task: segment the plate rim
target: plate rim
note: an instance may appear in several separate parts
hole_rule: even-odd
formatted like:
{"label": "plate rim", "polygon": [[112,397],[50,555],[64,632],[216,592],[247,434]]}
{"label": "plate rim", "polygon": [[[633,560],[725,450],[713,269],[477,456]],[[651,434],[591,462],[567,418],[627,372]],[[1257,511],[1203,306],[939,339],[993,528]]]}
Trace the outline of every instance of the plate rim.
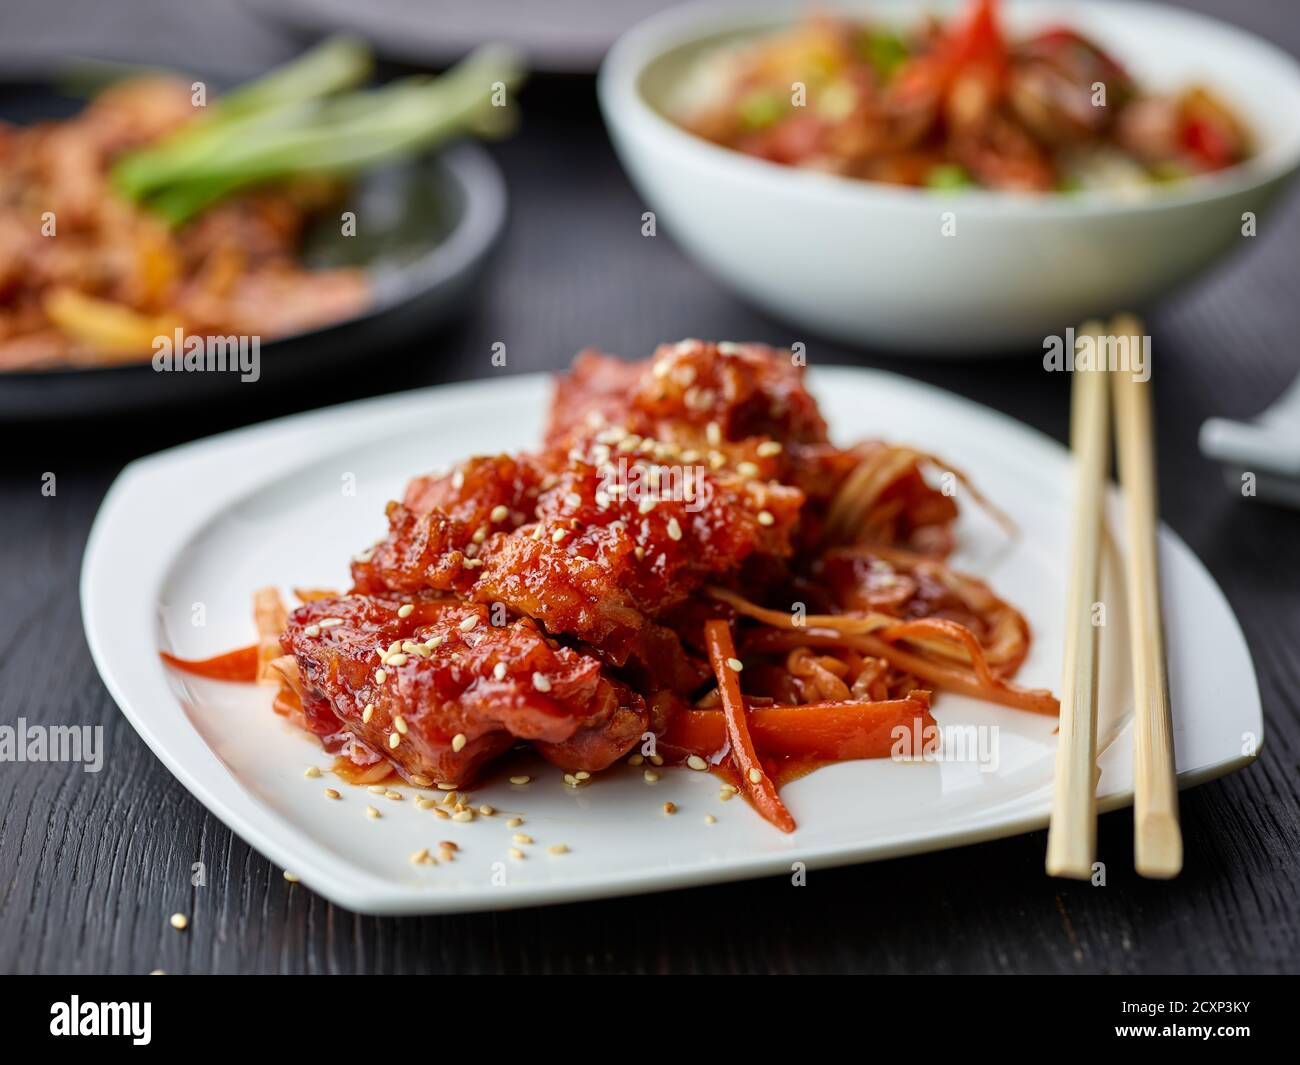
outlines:
{"label": "plate rim", "polygon": [[[119,604],[103,600],[105,574],[113,571],[110,542],[137,494],[148,492],[150,484],[205,459],[216,461],[232,449],[262,452],[266,440],[280,436],[308,438],[341,417],[349,422],[339,446],[359,446],[391,431],[394,419],[419,413],[434,397],[444,403],[486,392],[497,402],[511,391],[534,402],[552,374],[511,375],[498,380],[475,380],[354,401],[239,428],[133,460],[115,479],[97,513],[85,547],[80,583],[81,610],[86,639],[102,681],[127,720],[164,765],[214,816],[276,864],[293,870],[314,891],[349,910],[378,914],[423,914],[493,910],[610,897],[746,879],[788,871],[788,857],[782,853],[733,858],[713,866],[613,874],[588,874],[569,882],[512,884],[509,891],[420,890],[369,873],[320,845],[288,819],[258,803],[182,714],[174,723],[136,706],[140,662],[122,662],[106,645],[107,634],[124,621]],[[1010,818],[988,815],[991,820],[852,847],[836,843],[800,847],[799,858],[810,866],[826,868],[962,846],[1036,830],[1046,825],[1046,811],[1031,805]],[[1198,784],[1250,764],[1263,746],[1265,733],[1254,661],[1236,615],[1212,575],[1176,533],[1161,524],[1160,551],[1197,573],[1207,592],[1213,596],[1249,674],[1249,690],[1238,700],[1238,711],[1260,738],[1255,750],[1180,773],[1180,788]],[[932,385],[881,370],[826,366],[810,372],[812,391],[834,388],[835,378],[887,382],[930,402],[953,404],[980,418],[992,417],[1009,430],[1063,455],[1066,451],[1056,440],[1008,415]],[[276,465],[242,470],[243,477],[191,509],[190,520],[171,529],[173,542],[182,543],[250,488],[303,464],[301,456],[291,455]],[[154,641],[157,594],[177,557],[158,551],[147,592],[135,605],[151,646]],[[1132,804],[1131,787],[1099,799],[1099,813]],[[177,701],[155,656],[156,678],[174,707]]]}

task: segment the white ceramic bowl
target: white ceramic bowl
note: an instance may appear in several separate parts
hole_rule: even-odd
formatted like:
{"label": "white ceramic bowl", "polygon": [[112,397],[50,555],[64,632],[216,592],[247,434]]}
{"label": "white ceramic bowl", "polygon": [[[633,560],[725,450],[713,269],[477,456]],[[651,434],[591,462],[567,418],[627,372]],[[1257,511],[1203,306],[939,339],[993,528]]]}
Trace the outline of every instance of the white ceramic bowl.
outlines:
{"label": "white ceramic bowl", "polygon": [[[959,355],[1034,345],[1089,316],[1144,306],[1252,239],[1243,235],[1243,213],[1254,212],[1261,235],[1270,224],[1265,210],[1300,165],[1300,64],[1273,45],[1217,20],[1147,2],[1014,0],[1003,7],[1003,23],[1013,35],[1052,24],[1067,24],[1096,39],[1153,91],[1205,83],[1245,117],[1257,142],[1257,155],[1243,165],[1161,189],[1137,201],[1109,191],[1035,197],[983,191],[952,194],[872,183],[777,165],[708,143],[673,124],[664,109],[689,70],[707,50],[793,22],[808,5],[784,3],[760,7],[710,3],[671,9],[632,28],[610,51],[599,74],[599,100],[617,151],[664,233],[743,297],[813,334],[925,353]],[[925,10],[947,13],[964,5],[878,0],[839,6],[891,24],[908,25]],[[954,212],[955,235],[943,235],[944,212]]]}

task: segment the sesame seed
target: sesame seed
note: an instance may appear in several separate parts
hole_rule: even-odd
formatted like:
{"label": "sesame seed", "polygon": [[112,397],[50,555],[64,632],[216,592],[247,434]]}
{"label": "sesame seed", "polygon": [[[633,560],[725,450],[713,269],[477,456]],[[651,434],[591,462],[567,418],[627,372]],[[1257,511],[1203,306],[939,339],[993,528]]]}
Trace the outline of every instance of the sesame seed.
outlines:
{"label": "sesame seed", "polygon": [[473,820],[475,815],[473,811],[468,809],[464,809],[452,815],[452,820],[459,822],[469,822]]}
{"label": "sesame seed", "polygon": [[756,450],[759,457],[769,457],[777,455],[783,450],[782,442],[771,440],[760,443]]}
{"label": "sesame seed", "polygon": [[513,785],[523,785],[529,783],[530,777],[526,775],[518,775],[509,777],[509,782]]}
{"label": "sesame seed", "polygon": [[568,530],[564,528],[556,528],[551,535],[552,542],[557,543],[558,544],[566,538],[568,534]]}
{"label": "sesame seed", "polygon": [[774,516],[768,510],[763,510],[758,513],[757,518],[758,523],[763,526],[770,526],[774,524],[775,520]]}
{"label": "sesame seed", "polygon": [[716,823],[717,821],[716,817],[711,814],[707,814],[704,818],[704,823],[711,825]]}
{"label": "sesame seed", "polygon": [[441,819],[449,819],[451,815],[446,810],[436,806],[433,809],[434,814]]}
{"label": "sesame seed", "polygon": [[548,678],[540,673],[534,672],[532,675],[532,684],[537,691],[545,693],[551,691],[551,684]]}
{"label": "sesame seed", "polygon": [[320,769],[315,766],[309,766],[304,772],[304,776],[309,779],[314,779],[320,777],[321,773]]}
{"label": "sesame seed", "polygon": [[498,681],[504,680],[507,674],[507,665],[503,662],[498,662],[493,669],[493,676]]}
{"label": "sesame seed", "polygon": [[376,670],[374,677],[376,684],[383,685],[387,678],[387,673],[383,668]]}
{"label": "sesame seed", "polygon": [[635,767],[642,765],[644,761],[644,757],[640,753],[631,755],[628,759],[628,764]]}
{"label": "sesame seed", "polygon": [[490,516],[490,520],[495,523],[499,523],[505,520],[509,515],[509,508],[504,505],[499,504],[492,509]]}
{"label": "sesame seed", "polygon": [[393,724],[398,733],[405,735],[408,733],[408,726],[403,716],[399,714],[393,717]]}
{"label": "sesame seed", "polygon": [[453,738],[451,744],[453,751],[458,753],[465,747],[468,741],[466,736],[462,733],[458,733]]}
{"label": "sesame seed", "polygon": [[409,660],[407,654],[399,652],[388,657],[387,664],[395,667],[399,667],[406,664]]}
{"label": "sesame seed", "polygon": [[669,520],[667,527],[667,534],[672,541],[679,541],[682,539],[682,529],[676,517]]}
{"label": "sesame seed", "polygon": [[393,790],[387,790],[384,794],[387,799],[391,801],[403,801],[404,797],[400,792]]}
{"label": "sesame seed", "polygon": [[432,783],[431,779],[425,776],[417,774],[411,774],[409,778],[411,784],[421,787],[429,787]]}
{"label": "sesame seed", "polygon": [[174,913],[170,918],[170,923],[173,928],[179,931],[186,929],[188,925],[188,919],[183,913]]}
{"label": "sesame seed", "polygon": [[514,833],[512,839],[515,843],[527,845],[528,844],[532,844],[534,841],[532,837],[523,833]]}
{"label": "sesame seed", "polygon": [[687,760],[687,764],[690,769],[697,771],[705,771],[708,767],[707,762],[701,757],[697,755],[691,755]]}
{"label": "sesame seed", "polygon": [[378,819],[382,816],[380,812],[377,808],[368,805],[365,809],[365,814],[368,819]]}
{"label": "sesame seed", "polygon": [[403,619],[410,616],[414,611],[414,605],[409,603],[401,605],[397,612],[398,617]]}
{"label": "sesame seed", "polygon": [[638,561],[643,561],[646,553],[644,547],[638,544],[634,549],[634,554]]}
{"label": "sesame seed", "polygon": [[452,476],[452,485],[454,489],[459,490],[464,486],[465,476],[463,470],[457,469]]}
{"label": "sesame seed", "polygon": [[751,768],[747,775],[750,782],[756,784],[761,782],[763,778],[762,772],[756,768]]}
{"label": "sesame seed", "polygon": [[319,636],[321,631],[320,626],[315,624],[307,626],[304,630],[304,635],[311,638]]}
{"label": "sesame seed", "polygon": [[591,772],[584,770],[579,770],[574,775],[577,780],[581,781],[585,781],[591,778]]}
{"label": "sesame seed", "polygon": [[324,788],[324,793],[327,798],[333,800],[337,800],[341,798],[340,792],[332,787]]}
{"label": "sesame seed", "polygon": [[657,504],[657,499],[653,496],[646,495],[642,497],[638,505],[638,514],[645,515],[651,512]]}
{"label": "sesame seed", "polygon": [[511,847],[508,852],[509,857],[515,860],[523,860],[525,857],[525,853],[517,848]]}
{"label": "sesame seed", "polygon": [[738,464],[736,468],[739,475],[748,478],[753,478],[758,476],[759,472],[759,467],[752,462],[744,461]]}
{"label": "sesame seed", "polygon": [[738,659],[734,657],[729,657],[726,661],[727,666],[735,672],[739,672],[743,670],[743,663]]}
{"label": "sesame seed", "polygon": [[478,624],[478,617],[476,613],[468,616],[460,622],[459,627],[460,631],[467,632],[473,629]]}
{"label": "sesame seed", "polygon": [[721,801],[729,801],[734,797],[735,791],[725,789],[720,789],[718,797]]}
{"label": "sesame seed", "polygon": [[435,649],[441,645],[445,641],[446,637],[442,635],[434,636],[425,641],[425,646],[431,649]]}
{"label": "sesame seed", "polygon": [[424,864],[430,859],[430,853],[427,847],[413,852],[410,857],[411,864]]}
{"label": "sesame seed", "polygon": [[401,734],[397,732],[394,732],[389,736],[388,745],[390,749],[394,749],[401,743]]}
{"label": "sesame seed", "polygon": [[562,855],[569,852],[568,846],[562,843],[550,845],[547,849],[549,854],[554,855]]}
{"label": "sesame seed", "polygon": [[506,822],[506,826],[510,828],[515,828],[524,824],[524,819],[521,817],[513,817]]}
{"label": "sesame seed", "polygon": [[435,807],[436,803],[432,798],[425,798],[416,799],[416,804],[418,808],[426,810]]}
{"label": "sesame seed", "polygon": [[459,785],[455,783],[449,783],[441,782],[436,785],[439,790],[446,791],[455,791]]}
{"label": "sesame seed", "polygon": [[721,443],[721,432],[720,427],[716,421],[710,421],[706,426],[706,437],[709,444],[715,447]]}
{"label": "sesame seed", "polygon": [[373,704],[368,703],[364,708],[362,715],[362,719],[364,723],[369,723],[374,712],[374,708]]}
{"label": "sesame seed", "polygon": [[648,783],[654,783],[660,780],[660,775],[653,770],[644,770],[644,780]]}
{"label": "sesame seed", "polygon": [[388,790],[384,785],[374,784],[367,787],[368,792],[375,794],[383,794]]}
{"label": "sesame seed", "polygon": [[664,765],[664,757],[656,753],[649,756],[650,762],[657,767]]}
{"label": "sesame seed", "polygon": [[563,779],[565,784],[570,787],[578,787],[580,783],[572,774],[565,773]]}
{"label": "sesame seed", "polygon": [[494,807],[489,804],[484,804],[479,806],[478,811],[480,815],[487,817],[493,816],[496,812]]}
{"label": "sesame seed", "polygon": [[664,803],[662,807],[663,811],[666,815],[671,815],[675,813],[677,809],[676,805],[673,802],[669,801]]}
{"label": "sesame seed", "polygon": [[334,617],[323,618],[319,623],[320,628],[326,628],[335,627],[343,624],[344,622],[342,618]]}
{"label": "sesame seed", "polygon": [[300,879],[297,875],[285,869],[282,874],[285,881],[291,883],[298,883]]}

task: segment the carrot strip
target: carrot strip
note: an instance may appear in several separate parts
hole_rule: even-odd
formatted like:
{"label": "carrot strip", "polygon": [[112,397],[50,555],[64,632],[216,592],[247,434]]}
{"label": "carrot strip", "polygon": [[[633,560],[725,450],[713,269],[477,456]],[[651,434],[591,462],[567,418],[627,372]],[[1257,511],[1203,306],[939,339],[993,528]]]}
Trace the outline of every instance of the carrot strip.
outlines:
{"label": "carrot strip", "polygon": [[710,661],[717,680],[732,758],[740,774],[742,785],[754,806],[763,817],[784,832],[792,832],[797,825],[780,799],[775,785],[762,766],[748,730],[745,707],[737,673],[728,663],[736,657],[729,625],[726,621],[716,619],[705,622],[704,635]]}
{"label": "carrot strip", "polygon": [[[936,725],[929,711],[929,693],[922,690],[911,693],[907,698],[881,701],[840,701],[754,708],[747,711],[749,729],[757,749],[767,755],[793,757],[827,762],[891,757],[898,727],[911,732]],[[674,714],[660,744],[711,759],[726,746],[728,739],[725,716],[717,710],[685,709]]]}
{"label": "carrot strip", "polygon": [[201,660],[182,659],[165,651],[159,651],[161,659],[173,667],[192,674],[222,681],[251,683],[256,680],[259,666],[259,646],[255,644]]}

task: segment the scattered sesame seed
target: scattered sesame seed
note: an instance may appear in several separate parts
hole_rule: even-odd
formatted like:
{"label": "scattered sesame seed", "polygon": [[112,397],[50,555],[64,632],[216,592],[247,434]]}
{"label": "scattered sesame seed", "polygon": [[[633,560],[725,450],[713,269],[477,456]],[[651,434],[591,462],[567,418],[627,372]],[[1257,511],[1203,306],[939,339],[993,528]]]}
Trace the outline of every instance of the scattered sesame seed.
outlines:
{"label": "scattered sesame seed", "polygon": [[743,663],[738,659],[734,657],[729,657],[726,661],[727,666],[735,672],[739,672],[743,670]]}
{"label": "scattered sesame seed", "polygon": [[743,477],[750,478],[758,477],[759,472],[759,468],[755,463],[748,461],[743,461],[738,463],[736,469],[738,474]]}
{"label": "scattered sesame seed", "polygon": [[758,523],[763,526],[770,526],[774,524],[775,520],[774,516],[768,510],[761,510],[757,516]]}
{"label": "scattered sesame seed", "polygon": [[427,810],[436,806],[435,801],[431,798],[423,798],[417,799],[416,804],[418,808]]}
{"label": "scattered sesame seed", "polygon": [[285,881],[291,883],[298,883],[300,880],[299,876],[285,869],[282,874]]}
{"label": "scattered sesame seed", "polygon": [[439,848],[453,852],[459,851],[459,846],[456,842],[449,840],[439,841]]}
{"label": "scattered sesame seed", "polygon": [[410,857],[411,864],[423,864],[427,863],[430,857],[429,849],[426,847],[413,852]]}
{"label": "scattered sesame seed", "polygon": [[524,852],[517,848],[513,847],[509,849],[508,853],[511,858],[515,860],[523,860],[525,856]]}
{"label": "scattered sesame seed", "polygon": [[677,807],[673,802],[669,801],[664,803],[662,807],[663,811],[666,815],[672,815],[677,811]]}
{"label": "scattered sesame seed", "polygon": [[396,749],[399,745],[401,741],[401,734],[397,732],[394,732],[390,734],[388,741],[388,746],[392,749]]}
{"label": "scattered sesame seed", "polygon": [[375,671],[374,677],[376,684],[383,685],[387,679],[387,672],[381,668]]}
{"label": "scattered sesame seed", "polygon": [[362,714],[362,719],[364,723],[368,723],[373,715],[374,711],[374,707],[373,704],[367,703]]}
{"label": "scattered sesame seed", "polygon": [[387,790],[385,793],[385,798],[391,801],[403,801],[404,797],[401,793],[395,790]]}
{"label": "scattered sesame seed", "polygon": [[564,783],[570,787],[578,787],[580,783],[573,774],[565,773],[563,776]]}
{"label": "scattered sesame seed", "polygon": [[382,816],[379,810],[372,806],[368,805],[365,809],[365,815],[371,819],[378,819]]}
{"label": "scattered sesame seed", "polygon": [[333,800],[337,800],[341,798],[341,794],[338,790],[331,787],[324,788],[324,793],[327,798]]}
{"label": "scattered sesame seed", "polygon": [[526,775],[517,775],[509,777],[509,782],[513,785],[523,785],[530,782],[530,777]]}
{"label": "scattered sesame seed", "polygon": [[473,629],[478,623],[478,614],[471,614],[461,621],[458,627],[460,631],[467,632]]}
{"label": "scattered sesame seed", "polygon": [[310,638],[316,637],[320,635],[321,630],[319,625],[314,624],[307,626],[304,630],[304,635]]}
{"label": "scattered sesame seed", "polygon": [[669,520],[667,527],[667,534],[672,541],[679,541],[682,539],[682,529],[676,517]]}
{"label": "scattered sesame seed", "polygon": [[403,716],[399,714],[393,717],[393,724],[398,733],[405,735],[408,733],[408,726]]}
{"label": "scattered sesame seed", "polygon": [[436,786],[439,790],[446,791],[454,791],[458,788],[458,784],[454,783],[439,782]]}
{"label": "scattered sesame seed", "polygon": [[425,646],[431,649],[435,649],[441,645],[445,640],[447,638],[443,635],[438,635],[432,637],[425,641]]}
{"label": "scattered sesame seed", "polygon": [[475,815],[473,811],[469,809],[464,809],[452,815],[452,820],[459,822],[469,822],[473,820]]}
{"label": "scattered sesame seed", "polygon": [[319,768],[315,766],[309,766],[304,772],[304,776],[308,779],[320,778],[321,772]]}
{"label": "scattered sesame seed", "polygon": [[524,819],[521,817],[513,817],[506,822],[506,826],[510,828],[515,828],[524,824]]}
{"label": "scattered sesame seed", "polygon": [[568,530],[564,528],[557,528],[552,532],[551,537],[552,542],[557,544],[563,541],[568,535]]}
{"label": "scattered sesame seed", "polygon": [[342,618],[334,617],[323,618],[318,624],[322,628],[336,627],[343,624],[344,622]]}
{"label": "scattered sesame seed", "polygon": [[494,678],[498,681],[504,680],[507,674],[507,665],[503,662],[499,662],[494,666],[493,673]]}
{"label": "scattered sesame seed", "polygon": [[505,520],[509,515],[509,507],[499,504],[493,508],[490,514],[490,520],[495,523],[499,523]]}
{"label": "scattered sesame seed", "polygon": [[761,442],[756,449],[758,456],[763,457],[769,457],[777,455],[783,450],[783,446],[781,442],[773,440]]}
{"label": "scattered sesame seed", "polygon": [[654,783],[660,781],[660,775],[653,770],[648,769],[643,772],[644,780],[648,783]]}
{"label": "scattered sesame seed", "polygon": [[635,767],[643,764],[644,758],[641,754],[637,753],[628,757],[628,764]]}
{"label": "scattered sesame seed", "polygon": [[569,849],[567,845],[562,843],[558,843],[549,846],[547,849],[549,854],[554,855],[562,855],[568,853]]}
{"label": "scattered sesame seed", "polygon": [[545,693],[551,691],[551,684],[548,678],[541,673],[535,672],[532,675],[532,684],[537,691]]}
{"label": "scattered sesame seed", "polygon": [[425,776],[417,774],[412,774],[409,779],[411,784],[421,787],[428,787],[432,784],[432,780]]}
{"label": "scattered sesame seed", "polygon": [[523,833],[515,833],[512,837],[513,842],[525,845],[532,844],[534,841],[532,837]]}
{"label": "scattered sesame seed", "polygon": [[584,769],[579,769],[576,773],[572,774],[579,780],[590,780],[592,775]]}
{"label": "scattered sesame seed", "polygon": [[657,767],[664,765],[664,757],[656,753],[649,756],[650,762]]}
{"label": "scattered sesame seed", "polygon": [[188,925],[188,918],[183,914],[178,912],[173,914],[170,918],[170,923],[173,928],[179,931],[185,930]]}
{"label": "scattered sesame seed", "polygon": [[396,667],[406,664],[408,660],[408,656],[404,653],[399,652],[388,656],[386,664]]}
{"label": "scattered sesame seed", "polygon": [[735,791],[725,789],[720,789],[718,797],[721,801],[729,801],[734,797]]}
{"label": "scattered sesame seed", "polygon": [[434,814],[441,819],[449,819],[451,815],[444,809],[434,805],[433,810]]}
{"label": "scattered sesame seed", "polygon": [[756,784],[761,782],[763,778],[762,772],[756,768],[751,768],[747,775],[750,782]]}
{"label": "scattered sesame seed", "polygon": [[478,811],[480,815],[487,817],[493,816],[496,812],[494,807],[489,804],[484,804],[479,806]]}
{"label": "scattered sesame seed", "polygon": [[697,755],[691,755],[687,760],[687,764],[690,769],[697,771],[702,771],[707,770],[708,766],[707,762],[701,757]]}
{"label": "scattered sesame seed", "polygon": [[383,794],[388,790],[384,785],[378,784],[372,784],[367,787],[368,792],[375,794]]}
{"label": "scattered sesame seed", "polygon": [[466,736],[462,733],[458,733],[453,738],[451,744],[453,751],[458,753],[465,747],[468,741]]}
{"label": "scattered sesame seed", "polygon": [[414,611],[414,605],[409,603],[401,605],[397,612],[398,617],[403,619],[410,616]]}
{"label": "scattered sesame seed", "polygon": [[716,823],[717,821],[716,817],[711,814],[707,814],[704,818],[704,823],[711,825]]}
{"label": "scattered sesame seed", "polygon": [[452,485],[454,489],[459,490],[464,486],[465,476],[463,470],[457,468],[452,477]]}

